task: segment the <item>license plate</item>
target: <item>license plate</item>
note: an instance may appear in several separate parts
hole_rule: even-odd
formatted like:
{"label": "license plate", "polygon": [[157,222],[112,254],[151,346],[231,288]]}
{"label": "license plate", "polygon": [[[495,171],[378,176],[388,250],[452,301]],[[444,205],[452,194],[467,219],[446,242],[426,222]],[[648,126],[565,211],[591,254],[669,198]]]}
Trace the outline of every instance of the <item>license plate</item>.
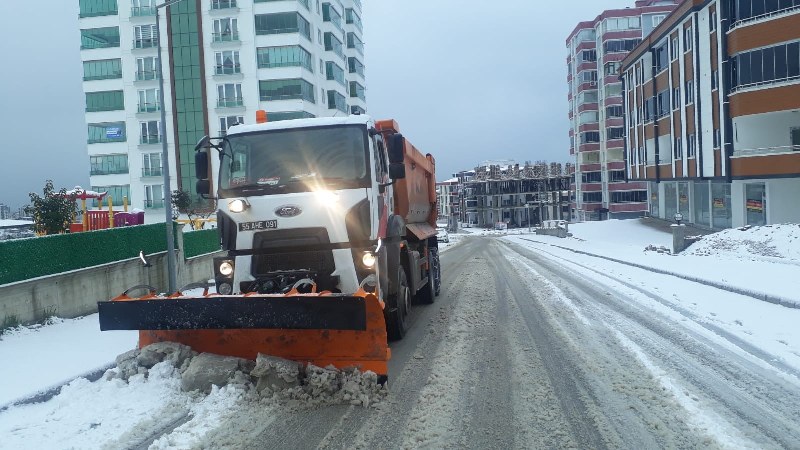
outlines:
{"label": "license plate", "polygon": [[238,229],[240,231],[254,231],[270,229],[274,229],[278,228],[277,220],[262,220],[264,221],[247,222],[239,224]]}

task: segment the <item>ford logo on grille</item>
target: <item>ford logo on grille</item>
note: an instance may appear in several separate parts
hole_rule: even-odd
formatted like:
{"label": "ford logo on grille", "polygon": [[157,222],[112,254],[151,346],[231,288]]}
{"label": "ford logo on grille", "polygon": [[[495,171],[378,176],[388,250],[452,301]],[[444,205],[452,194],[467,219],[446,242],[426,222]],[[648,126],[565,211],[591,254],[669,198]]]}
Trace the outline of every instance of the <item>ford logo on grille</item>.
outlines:
{"label": "ford logo on grille", "polygon": [[293,217],[298,215],[302,213],[302,210],[296,206],[289,205],[285,206],[282,206],[275,210],[276,215],[283,217]]}

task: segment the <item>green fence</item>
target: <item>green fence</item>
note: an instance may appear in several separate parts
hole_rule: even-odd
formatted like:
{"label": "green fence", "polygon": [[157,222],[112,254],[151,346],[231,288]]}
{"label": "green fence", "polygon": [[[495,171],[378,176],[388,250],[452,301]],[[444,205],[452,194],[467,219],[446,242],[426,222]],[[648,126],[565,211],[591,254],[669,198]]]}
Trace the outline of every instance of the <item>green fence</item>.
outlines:
{"label": "green fence", "polygon": [[184,254],[185,259],[213,252],[219,251],[221,247],[218,229],[213,229],[201,230],[186,232],[183,234]]}
{"label": "green fence", "polygon": [[152,224],[86,232],[46,236],[27,239],[0,241],[0,285],[29,279],[137,257],[140,251],[149,254],[166,251],[166,236],[164,224]]}

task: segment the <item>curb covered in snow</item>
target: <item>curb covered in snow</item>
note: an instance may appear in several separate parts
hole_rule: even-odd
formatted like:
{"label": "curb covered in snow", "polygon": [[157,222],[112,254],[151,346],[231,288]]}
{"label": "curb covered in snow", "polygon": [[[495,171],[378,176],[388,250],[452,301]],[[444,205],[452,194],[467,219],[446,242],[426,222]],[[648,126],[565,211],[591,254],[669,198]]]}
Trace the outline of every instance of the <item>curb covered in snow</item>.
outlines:
{"label": "curb covered in snow", "polygon": [[638,268],[660,274],[672,276],[716,288],[741,295],[747,296],[774,304],[790,308],[800,309],[800,300],[797,300],[741,288],[718,282],[665,270],[606,256],[569,248],[558,245],[522,238],[519,239],[535,243],[547,245],[572,252],[602,259]]}
{"label": "curb covered in snow", "polygon": [[20,398],[12,401],[4,405],[0,406],[0,413],[12,407],[18,406],[45,402],[60,394],[63,387],[80,378],[84,378],[92,382],[98,380],[110,369],[116,366],[113,362],[104,366],[92,370],[81,375],[76,376],[62,383],[40,391],[27,397]]}

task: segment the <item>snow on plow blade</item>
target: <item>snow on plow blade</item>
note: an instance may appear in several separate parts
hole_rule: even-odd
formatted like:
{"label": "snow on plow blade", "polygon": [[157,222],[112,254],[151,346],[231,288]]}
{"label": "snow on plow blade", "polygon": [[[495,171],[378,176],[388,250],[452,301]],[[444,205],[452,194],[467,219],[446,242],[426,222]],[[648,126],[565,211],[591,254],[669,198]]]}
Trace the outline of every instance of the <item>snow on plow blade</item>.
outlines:
{"label": "snow on plow blade", "polygon": [[98,307],[101,330],[139,330],[139,348],[156,342],[171,341],[188,345],[196,351],[253,359],[260,353],[324,367],[330,365],[340,368],[357,367],[362,370],[370,370],[380,375],[386,375],[389,356],[383,310],[384,304],[374,294],[360,291],[351,295],[322,293],[316,294],[301,294],[294,292],[284,295],[248,295],[187,297],[183,296],[159,297],[151,294],[140,298],[133,298],[123,295],[111,301],[98,302]]}

